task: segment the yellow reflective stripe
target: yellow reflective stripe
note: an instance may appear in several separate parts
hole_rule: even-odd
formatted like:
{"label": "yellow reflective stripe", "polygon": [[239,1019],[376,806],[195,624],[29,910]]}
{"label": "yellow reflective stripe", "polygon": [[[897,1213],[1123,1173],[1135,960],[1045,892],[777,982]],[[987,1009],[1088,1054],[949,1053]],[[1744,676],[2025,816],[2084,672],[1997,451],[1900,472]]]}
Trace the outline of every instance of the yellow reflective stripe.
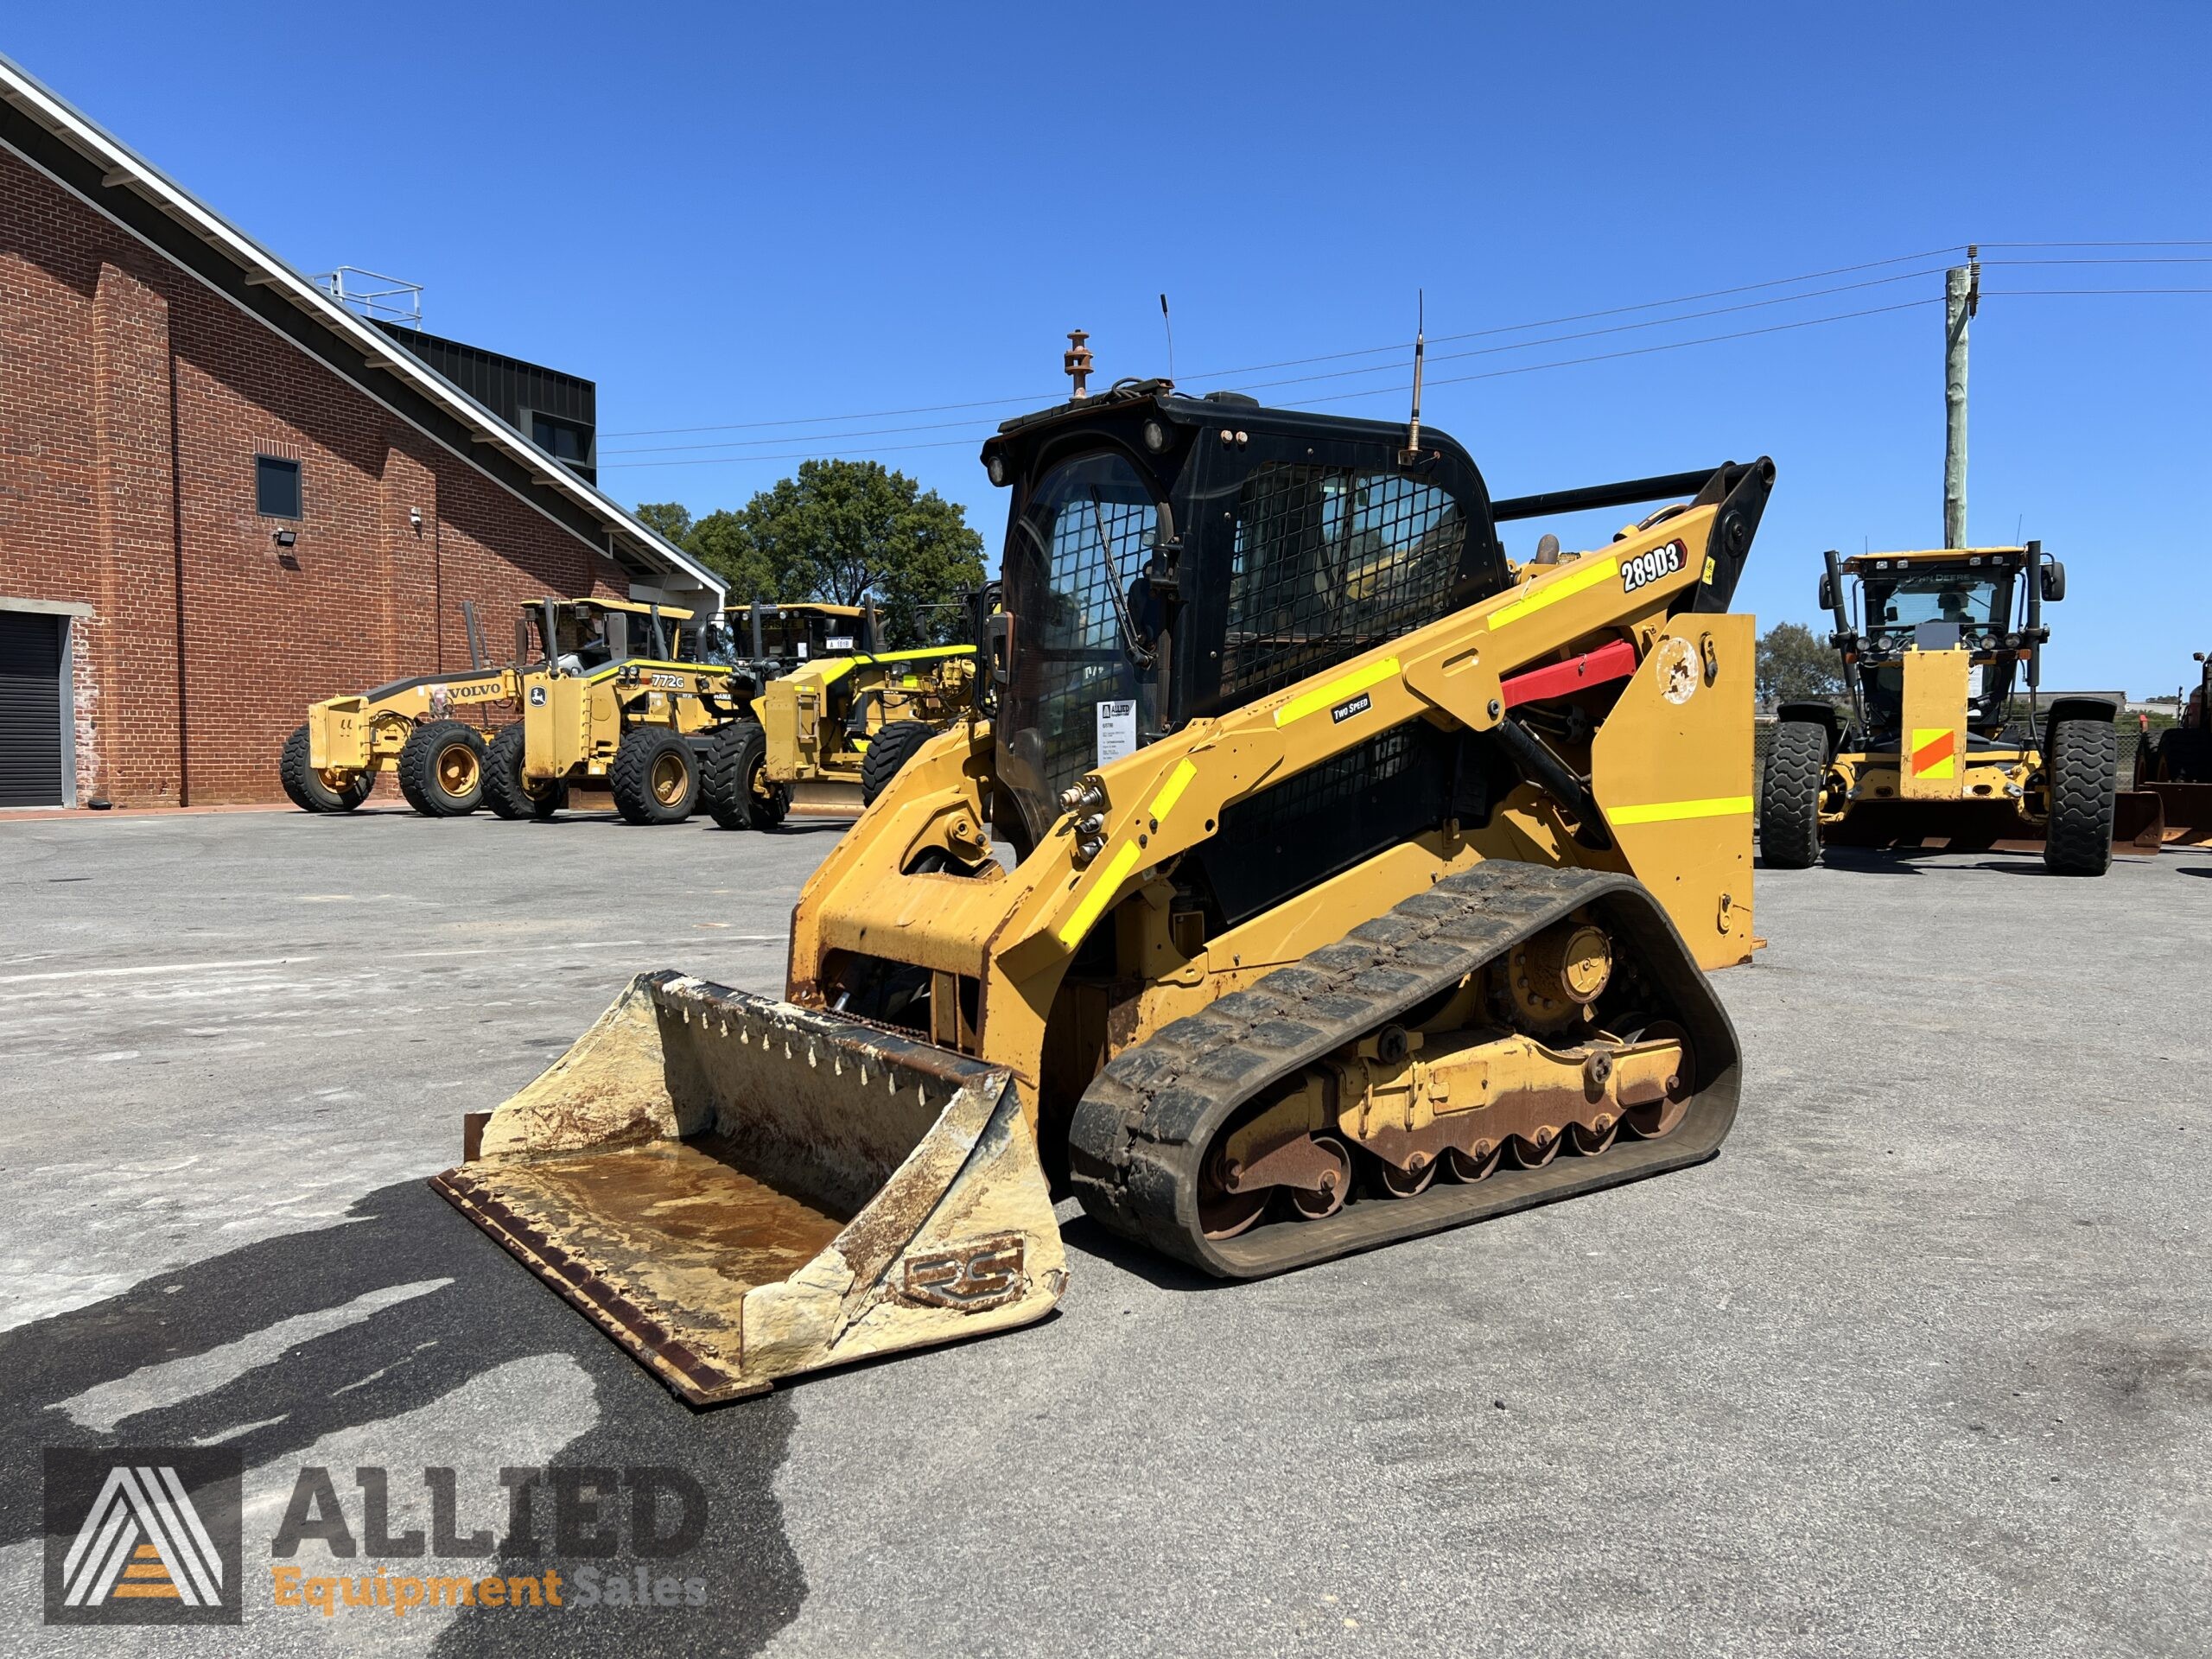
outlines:
{"label": "yellow reflective stripe", "polygon": [[1282,728],[1400,674],[1400,660],[1394,655],[1351,672],[1313,691],[1300,695],[1278,708],[1273,718],[1276,728]]}
{"label": "yellow reflective stripe", "polygon": [[1077,946],[1135,867],[1140,855],[1140,849],[1134,841],[1123,842],[1058,935],[1062,943],[1071,950]]}
{"label": "yellow reflective stripe", "polygon": [[1607,808],[1605,816],[1616,826],[1749,814],[1754,810],[1753,798],[1747,795]]}
{"label": "yellow reflective stripe", "polygon": [[1489,626],[1492,632],[1619,575],[1618,556],[1608,554],[1592,562],[1577,562],[1584,567],[1539,580],[1533,592],[1499,607],[1489,617]]}
{"label": "yellow reflective stripe", "polygon": [[1177,766],[1166,784],[1150,803],[1147,813],[1156,826],[1163,823],[1189,785],[1198,776],[1198,769],[1192,760],[1185,759]]}

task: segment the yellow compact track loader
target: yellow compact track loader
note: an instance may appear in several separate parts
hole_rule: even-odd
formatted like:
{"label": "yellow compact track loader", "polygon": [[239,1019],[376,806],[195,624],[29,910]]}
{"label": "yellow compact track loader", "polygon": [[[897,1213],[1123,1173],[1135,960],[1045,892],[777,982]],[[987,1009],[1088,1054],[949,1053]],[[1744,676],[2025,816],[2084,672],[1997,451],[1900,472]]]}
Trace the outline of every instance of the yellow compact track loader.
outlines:
{"label": "yellow compact track loader", "polygon": [[[689,1401],[753,1394],[789,1375],[1037,1319],[1066,1281],[1056,1188],[1108,1229],[1218,1276],[1249,1278],[1698,1163],[1715,1154],[1737,1109],[1738,1040],[1705,973],[1751,951],[1753,621],[1726,611],[1772,485],[1769,461],[1494,503],[1471,460],[1447,437],[1141,382],[1012,422],[984,446],[989,475],[1012,490],[1002,595],[975,707],[915,757],[817,868],[795,909],[785,999],[752,995],[673,971],[643,975],[541,1078],[464,1128],[464,1163],[435,1179],[439,1191]],[[1669,500],[1604,546],[1510,563],[1498,521]]]}
{"label": "yellow compact track loader", "polygon": [[2194,653],[2201,671],[2200,684],[2186,696],[2177,725],[2145,739],[2137,749],[2134,781],[2138,791],[2155,797],[2160,804],[2164,844],[2189,846],[2212,844],[2212,653]]}
{"label": "yellow compact track loader", "polygon": [[548,662],[522,677],[523,720],[494,739],[486,764],[486,797],[500,817],[550,820],[565,805],[571,787],[607,788],[624,819],[638,824],[671,823],[688,818],[696,804],[707,735],[736,713],[728,699],[736,671],[728,662],[706,659],[716,648],[689,610],[624,601],[594,601],[564,611],[548,601],[539,624],[548,640]]}
{"label": "yellow compact track loader", "polygon": [[[2118,791],[2117,705],[2103,698],[2061,697],[2038,719],[2040,652],[2048,637],[2040,607],[2064,597],[2065,569],[2034,541],[2022,546],[1827,556],[1819,602],[1832,613],[1852,709],[1847,719],[1826,702],[1782,705],[1761,786],[1761,855],[1772,868],[1806,868],[1819,860],[1823,846],[2038,849],[2054,874],[2096,876],[2108,869],[2117,838],[2131,852],[2155,853],[2159,844],[2155,798]],[[2016,671],[2026,668],[2026,719],[2011,720]],[[1856,584],[1857,626],[1844,588],[1847,576]]]}
{"label": "yellow compact track loader", "polygon": [[772,829],[798,804],[802,810],[851,816],[873,801],[921,745],[973,704],[974,645],[879,651],[873,608],[808,604],[756,607],[728,613],[734,628],[753,627],[754,658],[764,664],[779,656],[791,666],[747,701],[740,716],[717,731],[708,753],[701,802],[723,829]]}
{"label": "yellow compact track loader", "polygon": [[[302,810],[321,813],[353,811],[368,797],[378,772],[394,772],[409,805],[428,817],[453,817],[473,812],[482,802],[486,749],[500,726],[513,718],[524,668],[533,658],[520,645],[513,665],[489,666],[472,603],[463,602],[463,613],[473,664],[468,671],[418,677],[311,704],[307,721],[287,739],[280,754],[279,775],[287,797]],[[563,611],[589,601],[547,601]]]}

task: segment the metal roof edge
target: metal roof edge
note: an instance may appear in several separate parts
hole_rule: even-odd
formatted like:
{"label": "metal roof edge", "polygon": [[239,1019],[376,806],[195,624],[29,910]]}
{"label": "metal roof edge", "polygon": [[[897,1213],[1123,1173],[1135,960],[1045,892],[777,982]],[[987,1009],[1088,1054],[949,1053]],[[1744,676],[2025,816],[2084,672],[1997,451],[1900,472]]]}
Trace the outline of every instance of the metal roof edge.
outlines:
{"label": "metal roof edge", "polygon": [[135,188],[258,278],[258,284],[279,294],[376,365],[398,377],[528,471],[534,485],[557,492],[601,521],[609,534],[625,537],[655,562],[727,599],[728,581],[637,518],[605,493],[573,474],[466,392],[341,306],[300,273],[241,232],[29,73],[12,59],[0,53],[0,95],[98,164],[113,183]]}

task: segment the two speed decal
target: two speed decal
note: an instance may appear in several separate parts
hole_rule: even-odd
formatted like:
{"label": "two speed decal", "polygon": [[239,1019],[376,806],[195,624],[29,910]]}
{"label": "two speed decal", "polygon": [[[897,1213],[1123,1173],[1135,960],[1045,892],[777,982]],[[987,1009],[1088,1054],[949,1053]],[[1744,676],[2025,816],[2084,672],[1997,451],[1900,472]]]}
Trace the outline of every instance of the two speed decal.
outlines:
{"label": "two speed decal", "polygon": [[1624,593],[1633,593],[1651,582],[1681,571],[1685,567],[1687,550],[1684,543],[1679,539],[1621,562],[1621,569]]}

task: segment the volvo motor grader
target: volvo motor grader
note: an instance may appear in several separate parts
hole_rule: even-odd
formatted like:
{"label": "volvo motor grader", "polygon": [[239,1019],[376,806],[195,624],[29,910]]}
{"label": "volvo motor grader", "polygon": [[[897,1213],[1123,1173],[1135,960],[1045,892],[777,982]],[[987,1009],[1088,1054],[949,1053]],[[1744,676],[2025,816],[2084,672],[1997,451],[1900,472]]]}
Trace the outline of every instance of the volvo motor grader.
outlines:
{"label": "volvo motor grader", "polygon": [[[1753,622],[1727,611],[1774,477],[1769,461],[1494,503],[1467,454],[1444,436],[1138,382],[1011,423],[984,446],[989,476],[1012,491],[1003,589],[975,707],[923,748],[807,881],[794,914],[785,997],[759,997],[671,970],[643,975],[547,1073],[464,1129],[464,1163],[435,1179],[447,1198],[692,1402],[753,1394],[780,1376],[1036,1319],[1066,1280],[1054,1194],[1069,1191],[1099,1225],[1217,1275],[1249,1278],[1697,1163],[1714,1154],[1737,1108],[1738,1047],[1705,974],[1751,951]],[[1599,547],[1510,563],[1499,521],[1669,501]]]}
{"label": "volvo motor grader", "polygon": [[759,604],[728,613],[734,632],[750,631],[753,664],[761,668],[780,658],[785,671],[766,679],[756,696],[747,685],[739,716],[716,731],[707,754],[702,803],[725,830],[772,829],[798,803],[803,810],[855,814],[877,796],[921,745],[973,703],[975,646],[971,644],[880,651],[874,607]]}
{"label": "volvo motor grader", "polygon": [[[1955,852],[2021,844],[2040,848],[2050,871],[2094,876],[2108,869],[2116,838],[2156,851],[2155,800],[2118,791],[2117,706],[2105,699],[2071,696],[2037,709],[2041,650],[2049,637],[2040,607],[2064,597],[2065,569],[2032,541],[2023,546],[1826,556],[1819,602],[1831,612],[1851,709],[1847,717],[1828,702],[1786,702],[1781,706],[1761,785],[1760,835],[1763,858],[1773,868],[1808,868],[1827,846],[1904,847],[1939,844]],[[2012,719],[2017,673],[2025,668],[2025,718]]]}
{"label": "volvo motor grader", "polygon": [[522,721],[494,738],[486,763],[486,798],[501,817],[549,819],[565,805],[571,787],[607,788],[624,818],[639,824],[679,823],[696,807],[707,735],[737,712],[729,700],[740,675],[716,630],[696,621],[690,610],[631,602],[597,601],[563,607],[547,600],[536,622],[546,642],[544,663],[521,677]]}
{"label": "volvo motor grader", "polygon": [[2212,842],[2212,652],[2193,654],[2200,668],[2200,684],[2183,699],[2177,725],[2153,735],[2147,733],[2137,749],[2134,781],[2137,790],[2157,798],[2161,808],[2165,842],[2199,846]]}
{"label": "volvo motor grader", "polygon": [[[527,626],[518,622],[517,657],[511,665],[490,666],[472,602],[461,607],[473,666],[467,671],[405,678],[360,693],[327,699],[309,706],[307,721],[286,741],[280,755],[280,780],[289,798],[304,811],[353,811],[368,797],[378,772],[394,772],[407,803],[425,816],[447,817],[472,813],[481,804],[487,747],[517,705],[522,675],[541,655],[523,638]],[[591,601],[559,600],[525,605],[525,617],[550,610],[566,628]]]}

